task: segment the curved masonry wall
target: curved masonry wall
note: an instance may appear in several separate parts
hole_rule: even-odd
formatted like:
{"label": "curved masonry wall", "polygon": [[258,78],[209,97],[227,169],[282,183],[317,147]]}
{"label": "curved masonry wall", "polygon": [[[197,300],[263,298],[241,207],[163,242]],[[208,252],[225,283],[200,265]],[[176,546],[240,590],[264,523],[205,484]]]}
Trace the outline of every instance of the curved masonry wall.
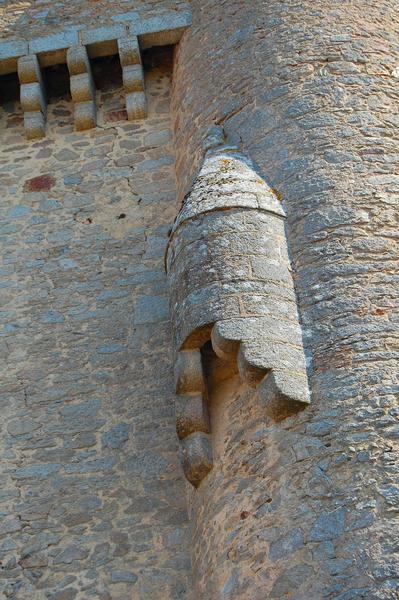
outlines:
{"label": "curved masonry wall", "polygon": [[[214,467],[189,497],[194,524],[193,553],[198,597],[242,599],[289,598],[393,600],[398,594],[397,514],[398,504],[397,308],[398,304],[397,179],[395,164],[397,157],[397,14],[394,0],[344,3],[311,1],[253,2],[193,2],[193,24],[178,48],[173,97],[178,179],[181,199],[190,190],[203,158],[202,141],[213,122],[222,124],[231,141],[248,155],[282,201],[287,214],[287,232],[310,372],[311,406],[277,424],[267,418],[256,392],[241,384],[233,368],[227,369],[206,347],[202,354],[208,389]],[[188,272],[191,258],[185,259]]]}

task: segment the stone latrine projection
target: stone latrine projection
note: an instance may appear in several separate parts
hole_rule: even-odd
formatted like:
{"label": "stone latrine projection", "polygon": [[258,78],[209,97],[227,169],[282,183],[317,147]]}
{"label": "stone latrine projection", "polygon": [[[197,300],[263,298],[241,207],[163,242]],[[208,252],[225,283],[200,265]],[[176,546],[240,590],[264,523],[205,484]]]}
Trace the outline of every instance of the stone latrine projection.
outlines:
{"label": "stone latrine projection", "polygon": [[177,355],[177,388],[179,406],[177,428],[182,444],[183,463],[187,478],[196,486],[210,469],[211,455],[208,420],[206,416],[206,392],[202,374],[200,349],[210,339],[216,356],[226,361],[236,361],[241,378],[248,385],[257,389],[265,414],[278,422],[306,407],[310,401],[303,348],[284,227],[285,214],[277,195],[256,172],[250,160],[233,147],[224,144],[222,128],[214,127],[208,136],[205,145],[208,151],[200,171],[184,201],[172,231],[166,258],[171,297],[171,309]]}

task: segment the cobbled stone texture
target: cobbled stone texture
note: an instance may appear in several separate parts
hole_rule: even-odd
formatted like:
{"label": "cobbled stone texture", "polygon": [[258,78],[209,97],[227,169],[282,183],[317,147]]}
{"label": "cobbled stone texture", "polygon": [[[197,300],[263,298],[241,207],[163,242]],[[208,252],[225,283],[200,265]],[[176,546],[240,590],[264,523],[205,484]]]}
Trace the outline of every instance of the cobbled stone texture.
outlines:
{"label": "cobbled stone texture", "polygon": [[171,52],[154,52],[145,76],[150,110],[147,119],[133,124],[126,120],[123,89],[105,79],[97,94],[99,127],[83,134],[74,132],[73,105],[69,98],[50,98],[48,130],[45,141],[25,141],[20,104],[9,102],[0,108],[0,177],[2,193],[0,212],[1,275],[1,370],[0,395],[1,414],[0,479],[0,598],[15,600],[175,600],[190,597],[190,559],[184,478],[179,464],[174,412],[173,364],[170,349],[171,337],[163,260],[169,228],[177,211],[169,107],[171,68]]}
{"label": "cobbled stone texture", "polygon": [[162,19],[165,14],[187,15],[190,11],[188,2],[181,0],[111,0],[89,0],[55,0],[3,0],[0,4],[0,38],[6,38],[20,37],[29,39],[37,38],[38,42],[40,37],[55,36],[60,31],[82,30],[98,28],[107,28],[130,22],[137,23],[143,27],[145,23],[154,25],[155,20],[159,22],[158,30],[162,30]]}

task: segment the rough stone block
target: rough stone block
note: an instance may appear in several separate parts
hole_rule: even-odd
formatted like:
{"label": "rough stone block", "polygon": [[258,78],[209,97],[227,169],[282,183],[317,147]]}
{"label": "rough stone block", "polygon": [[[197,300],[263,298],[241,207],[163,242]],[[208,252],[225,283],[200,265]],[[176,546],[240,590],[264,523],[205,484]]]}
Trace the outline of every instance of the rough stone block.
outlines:
{"label": "rough stone block", "polygon": [[140,64],[141,60],[140,51],[137,37],[133,35],[132,36],[119,38],[118,41],[118,47],[120,60],[122,67],[129,65]]}
{"label": "rough stone block", "polygon": [[75,124],[75,129],[78,131],[90,129],[96,127],[96,103],[95,105],[96,96],[89,58],[86,48],[83,45],[68,49],[67,58],[67,62],[70,75],[70,86],[72,99],[75,104],[74,112]]}
{"label": "rough stone block", "polygon": [[193,394],[189,395],[181,395],[176,397],[176,428],[179,439],[183,439],[189,435],[197,431],[201,431],[205,433],[210,433],[210,424],[207,403],[202,394]]}
{"label": "rough stone block", "polygon": [[203,479],[206,477],[213,467],[212,447],[209,434],[201,432],[197,432],[188,436],[182,441],[180,446],[181,452],[183,470],[187,479],[194,487],[198,487]]}
{"label": "rough stone block", "polygon": [[92,58],[96,57],[113,55],[118,53],[118,48],[117,39],[126,35],[126,26],[121,24],[117,24],[113,25],[92,29],[82,31],[80,35],[81,43],[87,46],[89,56]]}
{"label": "rough stone block", "polygon": [[93,81],[90,73],[82,73],[77,75],[73,75],[70,79],[70,84],[71,94],[73,102],[78,103],[83,102],[92,101],[94,97],[94,90]]}
{"label": "rough stone block", "polygon": [[18,63],[18,74],[19,80],[21,84],[27,84],[41,81],[41,74],[39,62],[36,55],[27,55],[19,58]]}
{"label": "rough stone block", "polygon": [[174,11],[160,13],[159,15],[149,18],[137,18],[129,22],[129,31],[138,35],[143,35],[149,33],[163,33],[169,31],[184,29],[190,26],[192,22],[192,17],[191,10],[187,10],[178,12]]}
{"label": "rough stone block", "polygon": [[178,43],[186,29],[186,26],[174,29],[167,29],[162,31],[138,34],[139,36],[140,44],[142,49],[150,48],[155,46],[174,45]]}
{"label": "rough stone block", "polygon": [[147,114],[147,110],[146,97],[144,92],[133,92],[126,95],[126,109],[128,117],[128,120],[135,120],[144,119]]}
{"label": "rough stone block", "polygon": [[21,82],[20,95],[21,105],[24,112],[24,123],[27,137],[30,139],[40,138],[44,136],[45,132],[45,124],[46,104],[44,88],[42,80],[41,72],[37,57],[34,55],[28,55],[18,59],[18,74]]}
{"label": "rough stone block", "polygon": [[91,29],[87,29],[80,32],[80,39],[81,43],[87,46],[90,45],[108,41],[112,40],[116,40],[126,34],[126,26],[122,24],[114,24],[116,25],[105,26],[97,28]]}
{"label": "rough stone block", "polygon": [[137,92],[144,91],[144,83],[143,70],[140,64],[134,64],[123,67],[123,83],[125,91],[129,93],[132,92]]}
{"label": "rough stone block", "polygon": [[67,63],[70,75],[72,76],[84,73],[89,73],[91,69],[89,60],[86,48],[83,46],[75,46],[67,49]]}
{"label": "rough stone block", "polygon": [[28,54],[28,43],[24,40],[7,40],[0,42],[0,61],[2,61],[11,58],[17,58],[24,55]]}
{"label": "rough stone block", "polygon": [[28,43],[23,40],[7,40],[0,43],[0,75],[3,75],[17,71],[18,58],[27,54],[28,52]]}
{"label": "rough stone block", "polygon": [[129,31],[134,34],[139,36],[141,47],[146,48],[158,45],[175,44],[179,41],[186,28],[190,26],[192,22],[192,15],[190,10],[177,12],[166,12],[154,17],[145,19],[136,18],[129,23]]}
{"label": "rough stone block", "polygon": [[79,41],[78,31],[73,29],[68,29],[48,36],[35,38],[29,42],[29,53],[33,54],[46,53],[60,50],[61,49],[66,49],[72,46],[76,46]]}
{"label": "rough stone block", "polygon": [[75,105],[74,109],[74,113],[75,129],[78,131],[87,130],[96,127],[96,106],[95,102],[91,101],[85,102],[80,102]]}
{"label": "rough stone block", "polygon": [[203,372],[201,352],[197,349],[192,350],[180,351],[178,354],[175,367],[175,374],[176,390],[177,394],[184,394],[190,392],[201,392],[205,391],[205,385]]}
{"label": "rough stone block", "polygon": [[33,112],[40,111],[44,114],[46,110],[46,105],[43,90],[39,82],[32,82],[34,83],[24,84],[21,87],[21,105],[24,112]]}

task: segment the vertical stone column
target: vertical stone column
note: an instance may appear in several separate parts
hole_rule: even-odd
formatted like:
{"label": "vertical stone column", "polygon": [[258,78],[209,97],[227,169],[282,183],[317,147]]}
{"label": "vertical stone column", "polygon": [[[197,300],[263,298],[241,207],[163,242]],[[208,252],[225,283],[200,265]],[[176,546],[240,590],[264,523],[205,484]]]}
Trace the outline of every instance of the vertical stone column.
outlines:
{"label": "vertical stone column", "polygon": [[[191,188],[203,156],[202,139],[211,122],[221,122],[232,140],[250,157],[282,203],[287,215],[286,227],[307,355],[312,402],[307,409],[276,423],[259,410],[258,388],[246,388],[236,373],[224,379],[215,375],[215,356],[204,356],[209,391],[214,467],[190,496],[193,524],[193,557],[198,599],[377,600],[395,600],[398,596],[398,388],[397,373],[398,305],[397,182],[395,159],[398,144],[397,113],[398,16],[395,0],[344,3],[304,1],[252,2],[206,0],[193,2],[193,25],[181,41],[176,57],[174,102],[178,181],[182,199]],[[264,235],[258,251],[257,264],[267,272],[268,264],[260,249],[268,243]],[[265,311],[266,301],[251,290],[252,304]],[[192,262],[204,246],[191,245],[186,252]],[[233,181],[229,193],[241,198],[241,188]],[[253,238],[258,216],[241,244]],[[235,321],[234,303],[225,310]]]}
{"label": "vertical stone column", "polygon": [[138,41],[137,36],[131,36],[118,39],[118,46],[123,78],[123,83],[126,94],[126,109],[129,120],[144,119],[147,113],[146,102],[146,98],[144,88],[144,78]]}
{"label": "vertical stone column", "polygon": [[18,76],[21,84],[20,95],[22,109],[24,113],[24,123],[27,139],[43,138],[45,134],[46,105],[45,94],[41,72],[39,62],[37,56],[32,54],[18,58]]}
{"label": "vertical stone column", "polygon": [[74,103],[74,110],[75,128],[77,131],[90,129],[96,127],[96,107],[95,90],[89,58],[85,46],[75,46],[68,49],[67,54],[67,62],[70,75],[70,86],[72,99]]}

